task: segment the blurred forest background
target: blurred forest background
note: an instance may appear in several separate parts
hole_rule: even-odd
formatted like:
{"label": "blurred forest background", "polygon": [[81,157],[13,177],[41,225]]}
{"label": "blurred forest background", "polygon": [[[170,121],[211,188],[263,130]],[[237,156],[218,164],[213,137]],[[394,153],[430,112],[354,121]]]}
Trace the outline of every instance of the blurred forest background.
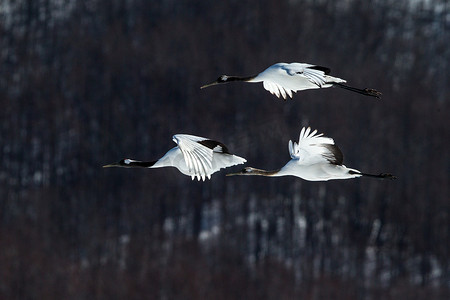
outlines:
{"label": "blurred forest background", "polygon": [[[265,0],[261,1],[127,0],[0,0],[0,299],[450,299],[449,117],[450,3],[446,0],[409,1],[387,0]],[[398,176],[396,181],[365,179],[311,183],[297,178],[225,177],[226,170],[214,174],[211,181],[197,182],[173,169],[104,169],[100,166],[126,157],[145,160],[157,159],[174,145],[170,137],[177,133],[189,133],[223,141],[234,154],[247,158],[249,166],[275,170],[290,159],[286,142],[297,139],[301,126],[310,126],[334,138],[344,153],[346,165],[371,173],[390,172]],[[347,79],[351,86],[375,88],[383,92],[381,101],[339,89],[312,90],[296,93],[293,100],[281,101],[264,90],[261,84],[233,84],[202,90],[198,88],[222,75],[252,75],[277,62],[307,62],[330,67],[333,75]]]}

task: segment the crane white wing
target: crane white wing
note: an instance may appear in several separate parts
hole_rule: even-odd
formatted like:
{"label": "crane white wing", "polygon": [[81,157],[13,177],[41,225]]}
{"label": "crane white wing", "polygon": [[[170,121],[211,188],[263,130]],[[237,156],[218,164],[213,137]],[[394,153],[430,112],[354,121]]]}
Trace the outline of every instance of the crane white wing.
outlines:
{"label": "crane white wing", "polygon": [[321,87],[326,84],[326,80],[325,73],[322,69],[326,69],[320,66],[319,69],[315,69],[316,66],[314,65],[303,63],[291,63],[289,64],[285,64],[283,67],[290,76],[296,76],[303,77],[309,80],[310,82],[319,87]]}
{"label": "crane white wing", "polygon": [[326,75],[329,71],[329,68],[303,63],[278,63],[271,66],[259,74],[255,79],[250,81],[256,82],[263,81],[263,87],[272,94],[280,98],[286,99],[288,95],[291,99],[294,91],[295,92],[300,90],[322,88],[320,87],[329,87],[330,85],[329,81],[337,81],[341,82],[343,80]]}
{"label": "crane white wing", "polygon": [[310,127],[307,128],[303,127],[300,133],[299,142],[297,143],[290,140],[288,145],[290,154],[293,159],[298,160],[299,163],[303,165],[310,165],[318,163],[329,163],[339,165],[343,164],[343,156],[341,151],[335,144],[333,139],[328,137],[324,137],[323,134],[317,134],[317,130],[311,131]]}
{"label": "crane white wing", "polygon": [[173,136],[173,139],[182,153],[187,167],[192,179],[197,178],[198,180],[202,179],[203,181],[207,178],[209,179],[213,173],[223,168],[238,164],[243,164],[246,160],[240,157],[228,153],[228,150],[224,144],[206,138],[183,134],[178,134]]}
{"label": "crane white wing", "polygon": [[292,90],[284,87],[276,83],[271,81],[266,80],[264,81],[263,82],[263,87],[272,94],[280,98],[280,94],[285,100],[287,98],[287,94],[291,99],[293,95],[292,92],[296,92]]}

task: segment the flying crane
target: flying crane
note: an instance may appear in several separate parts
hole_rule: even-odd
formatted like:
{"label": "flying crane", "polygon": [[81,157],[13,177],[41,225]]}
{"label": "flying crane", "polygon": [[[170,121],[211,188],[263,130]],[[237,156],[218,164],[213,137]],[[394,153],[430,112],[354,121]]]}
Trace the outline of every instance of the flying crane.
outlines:
{"label": "flying crane", "polygon": [[244,158],[231,154],[226,146],[220,142],[215,141],[207,138],[184,134],[175,134],[172,140],[178,145],[171,149],[162,157],[158,160],[154,161],[142,161],[126,158],[114,163],[103,166],[104,167],[147,168],[176,167],[182,173],[189,176],[193,179],[201,180],[205,181],[206,178],[210,179],[211,175],[223,168],[245,163],[246,161]]}
{"label": "flying crane", "polygon": [[301,130],[298,143],[289,141],[288,145],[291,159],[285,166],[280,169],[269,171],[248,167],[237,173],[230,173],[226,176],[241,175],[254,175],[274,177],[285,176],[295,176],[310,181],[326,181],[336,179],[346,179],[364,176],[395,179],[395,176],[386,173],[382,173],[378,175],[364,173],[358,170],[346,167],[343,163],[343,154],[332,138],[326,137],[321,134],[317,134],[317,130],[311,131],[310,127],[306,128],[304,126]]}
{"label": "flying crane", "polygon": [[304,63],[276,63],[257,75],[243,77],[239,76],[233,76],[223,75],[213,82],[202,86],[201,89],[215,85],[238,81],[258,83],[256,82],[263,82],[263,87],[272,94],[279,98],[281,97],[286,100],[287,96],[293,98],[293,93],[301,90],[325,88],[334,87],[338,87],[364,95],[380,98],[382,93],[374,89],[365,88],[361,89],[346,85],[346,80],[328,75],[330,74],[330,68]]}

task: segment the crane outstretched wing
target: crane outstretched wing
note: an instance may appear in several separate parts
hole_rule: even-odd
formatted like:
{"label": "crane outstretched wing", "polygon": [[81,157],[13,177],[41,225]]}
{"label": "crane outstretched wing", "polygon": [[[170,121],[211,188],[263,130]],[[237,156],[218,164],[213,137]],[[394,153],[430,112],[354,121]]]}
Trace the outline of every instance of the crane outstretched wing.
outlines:
{"label": "crane outstretched wing", "polygon": [[318,163],[329,163],[339,165],[343,164],[343,155],[339,148],[335,144],[333,139],[328,137],[324,137],[323,134],[317,134],[317,130],[311,131],[311,127],[305,128],[304,126],[301,130],[298,143],[289,141],[289,151],[292,158],[298,160],[299,163],[305,165],[310,165]]}
{"label": "crane outstretched wing", "polygon": [[326,84],[326,80],[325,75],[329,73],[330,69],[327,68],[304,63],[291,63],[287,64],[283,67],[289,75],[294,76],[300,76],[304,77],[314,84],[320,87]]}
{"label": "crane outstretched wing", "polygon": [[266,80],[264,81],[263,82],[263,87],[273,95],[274,95],[279,98],[280,98],[280,94],[284,99],[288,98],[286,96],[288,95],[291,99],[293,96],[292,92],[297,92],[294,90],[292,90],[288,88],[286,88],[276,83],[271,81]]}
{"label": "crane outstretched wing", "polygon": [[[173,136],[173,140],[178,146],[182,153],[187,166],[191,174],[192,179],[197,178],[198,180],[202,179],[204,181],[207,177],[209,180],[212,174],[222,168],[238,164],[244,163],[246,160],[240,157],[230,154],[226,146],[219,142],[206,138],[184,134],[178,134]],[[215,157],[215,154],[221,154],[227,156],[227,158],[223,158]]]}
{"label": "crane outstretched wing", "polygon": [[304,63],[278,63],[273,65],[258,75],[258,79],[263,81],[263,87],[272,94],[280,98],[286,99],[288,95],[291,99],[294,92],[306,89],[328,87],[330,86],[330,78],[332,81],[345,82],[345,80],[329,76],[330,68]]}

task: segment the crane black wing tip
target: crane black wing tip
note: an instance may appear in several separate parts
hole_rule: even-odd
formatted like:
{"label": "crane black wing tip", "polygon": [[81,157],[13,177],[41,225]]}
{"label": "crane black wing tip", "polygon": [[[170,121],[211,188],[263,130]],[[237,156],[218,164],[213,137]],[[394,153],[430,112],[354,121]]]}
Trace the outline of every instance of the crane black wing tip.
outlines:
{"label": "crane black wing tip", "polygon": [[318,70],[324,72],[325,75],[327,75],[331,73],[331,69],[327,67],[315,65],[316,66],[311,66],[307,68]]}
{"label": "crane black wing tip", "polygon": [[231,154],[228,149],[227,146],[220,142],[214,140],[206,139],[204,140],[198,142],[198,143],[216,152],[227,154]]}

